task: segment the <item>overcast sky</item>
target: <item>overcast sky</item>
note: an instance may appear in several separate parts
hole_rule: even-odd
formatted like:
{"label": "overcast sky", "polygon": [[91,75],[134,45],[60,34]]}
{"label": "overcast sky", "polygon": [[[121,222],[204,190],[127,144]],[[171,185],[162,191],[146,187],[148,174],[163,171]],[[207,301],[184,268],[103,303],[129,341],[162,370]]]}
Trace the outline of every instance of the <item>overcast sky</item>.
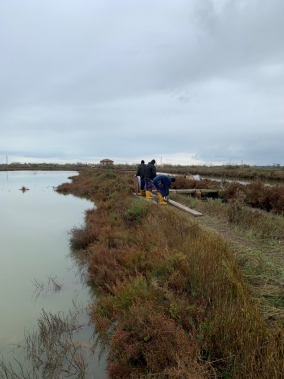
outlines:
{"label": "overcast sky", "polygon": [[154,158],[158,163],[203,164],[243,163],[261,165],[284,164],[284,0],[33,0],[0,0],[0,163],[16,161],[25,162],[97,162],[104,158],[112,159],[117,163],[147,161]]}

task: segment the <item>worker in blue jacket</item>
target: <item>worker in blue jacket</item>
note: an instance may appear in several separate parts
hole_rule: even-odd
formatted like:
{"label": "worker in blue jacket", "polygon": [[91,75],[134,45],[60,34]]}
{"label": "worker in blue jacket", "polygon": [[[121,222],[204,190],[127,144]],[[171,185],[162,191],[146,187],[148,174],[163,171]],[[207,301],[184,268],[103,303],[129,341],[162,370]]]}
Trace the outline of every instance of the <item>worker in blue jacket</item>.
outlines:
{"label": "worker in blue jacket", "polygon": [[158,200],[158,204],[163,205],[167,204],[167,203],[164,198],[165,197],[169,195],[169,189],[171,185],[171,183],[176,181],[176,179],[175,178],[171,178],[165,175],[157,175],[153,180],[153,184],[156,188],[158,192],[157,191]]}

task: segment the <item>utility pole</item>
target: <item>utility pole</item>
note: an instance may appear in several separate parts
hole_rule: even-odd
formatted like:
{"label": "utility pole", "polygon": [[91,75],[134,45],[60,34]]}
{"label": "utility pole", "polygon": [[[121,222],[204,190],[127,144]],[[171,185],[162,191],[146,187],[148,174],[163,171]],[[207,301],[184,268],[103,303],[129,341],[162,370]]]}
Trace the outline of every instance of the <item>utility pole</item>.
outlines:
{"label": "utility pole", "polygon": [[6,165],[8,165],[8,156],[6,154]]}

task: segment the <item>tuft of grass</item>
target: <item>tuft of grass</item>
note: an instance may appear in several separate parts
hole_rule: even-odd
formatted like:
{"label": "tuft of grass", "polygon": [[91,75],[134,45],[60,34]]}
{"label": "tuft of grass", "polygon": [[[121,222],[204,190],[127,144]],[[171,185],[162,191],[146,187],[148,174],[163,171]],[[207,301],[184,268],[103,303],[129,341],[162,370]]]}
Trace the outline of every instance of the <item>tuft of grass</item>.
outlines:
{"label": "tuft of grass", "polygon": [[126,210],[125,215],[125,219],[130,223],[141,223],[141,222],[143,218],[146,214],[150,204],[141,199],[137,198],[135,198],[128,209]]}

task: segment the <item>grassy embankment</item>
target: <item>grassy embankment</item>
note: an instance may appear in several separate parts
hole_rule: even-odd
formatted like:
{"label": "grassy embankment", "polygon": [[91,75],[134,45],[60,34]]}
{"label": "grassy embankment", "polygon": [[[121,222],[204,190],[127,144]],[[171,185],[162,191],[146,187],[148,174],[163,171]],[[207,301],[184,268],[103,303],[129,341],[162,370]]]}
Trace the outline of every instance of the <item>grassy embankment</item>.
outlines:
{"label": "grassy embankment", "polygon": [[[132,195],[132,178],[130,174],[99,170],[94,171],[88,170],[73,178],[73,183],[59,186],[58,191],[87,197],[96,202],[97,209],[86,211],[86,226],[72,230],[71,244],[79,259],[87,264],[90,280],[96,287],[99,295],[96,304],[91,305],[92,317],[101,340],[107,344],[109,351],[108,372],[111,378],[208,378],[212,377],[235,378],[281,378],[284,370],[284,358],[283,325],[277,312],[273,313],[275,304],[261,304],[251,282],[254,272],[249,250],[245,251],[247,261],[242,256],[242,251],[238,251],[236,260],[237,245],[230,245],[217,233],[200,225],[194,220],[170,206],[161,207]],[[220,217],[222,204],[218,201],[198,202],[192,198],[178,196],[180,201],[195,202],[194,206],[211,214],[213,219]],[[226,204],[224,215],[242,215],[243,207],[238,197],[235,202]],[[263,309],[264,305],[270,312],[270,317],[265,317]],[[255,269],[260,261],[256,258]],[[281,313],[281,302],[277,310]],[[274,275],[273,269],[269,274]]]}

